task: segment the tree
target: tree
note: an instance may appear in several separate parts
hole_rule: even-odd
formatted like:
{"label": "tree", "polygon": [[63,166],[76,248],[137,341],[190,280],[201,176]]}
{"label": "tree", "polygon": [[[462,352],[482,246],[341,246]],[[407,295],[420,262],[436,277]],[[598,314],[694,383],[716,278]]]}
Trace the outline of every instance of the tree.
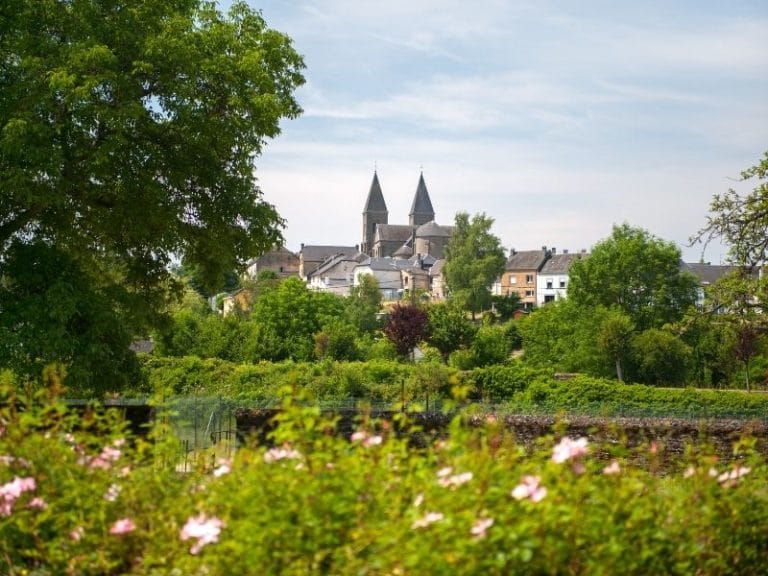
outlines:
{"label": "tree", "polygon": [[407,357],[411,355],[415,346],[428,336],[428,318],[426,313],[421,307],[414,305],[397,303],[389,313],[384,330],[386,336],[394,345],[398,354],[402,357]]}
{"label": "tree", "polygon": [[737,268],[735,271],[720,278],[708,289],[702,314],[711,314],[711,321],[725,334],[730,335],[730,352],[744,364],[746,389],[750,391],[750,362],[761,351],[764,338],[768,331],[768,320],[765,315],[763,304],[768,298],[768,287],[764,281],[744,268]]}
{"label": "tree", "polygon": [[568,299],[579,306],[590,307],[603,306],[607,308],[617,307],[627,314],[637,329],[641,331],[680,320],[687,309],[695,303],[698,283],[694,276],[680,269],[681,252],[673,243],[658,239],[643,229],[631,227],[626,223],[620,226],[614,226],[610,237],[596,244],[588,257],[574,261],[569,271]]}
{"label": "tree", "polygon": [[675,335],[660,329],[652,328],[641,333],[634,338],[631,345],[633,355],[638,373],[639,381],[651,384],[684,384],[691,357],[691,349]]}
{"label": "tree", "polygon": [[597,344],[601,328],[609,312],[605,307],[588,308],[577,306],[571,299],[560,299],[535,310],[517,323],[522,337],[525,361],[531,365],[548,367],[556,371],[569,372],[583,372],[597,376],[610,375],[614,369],[614,362],[601,350]]}
{"label": "tree", "polygon": [[760,351],[762,338],[768,331],[768,324],[765,320],[763,311],[768,289],[764,280],[751,274],[756,266],[764,266],[768,252],[768,151],[759,162],[741,173],[742,183],[756,178],[757,184],[751,193],[743,196],[731,188],[724,195],[716,195],[712,200],[706,226],[690,240],[707,244],[717,238],[723,240],[729,247],[729,260],[740,269],[735,273],[718,281],[709,292],[706,312],[719,311],[715,320],[733,335],[732,353],[745,365],[746,389],[750,389],[749,369],[751,359]]}
{"label": "tree", "polygon": [[[280,119],[296,117],[301,111],[292,93],[303,81],[303,63],[287,36],[269,29],[259,13],[236,1],[225,17],[211,3],[194,0],[159,2],[154,0],[112,1],[5,0],[0,5],[0,275],[6,288],[17,282],[15,258],[24,251],[18,246],[41,246],[60,254],[72,277],[87,269],[90,292],[100,293],[129,331],[141,330],[140,321],[156,322],[163,300],[172,293],[168,265],[177,256],[198,270],[202,283],[209,289],[249,257],[279,243],[282,222],[274,207],[264,201],[256,183],[253,164],[268,139],[278,135]],[[32,301],[4,299],[2,313],[19,318],[11,336],[23,340],[57,322],[56,317],[30,313]],[[85,342],[89,335],[73,325],[68,337]],[[78,354],[88,354],[89,347],[80,345]],[[45,286],[53,288],[50,279],[42,278]]]}
{"label": "tree", "polygon": [[381,309],[382,297],[378,281],[373,275],[365,274],[360,276],[359,284],[350,288],[350,294],[346,301],[346,316],[352,326],[361,333],[370,333],[379,328],[381,323],[378,316]]}
{"label": "tree", "polygon": [[604,318],[600,326],[597,343],[600,348],[614,361],[616,369],[616,376],[619,381],[623,381],[623,372],[622,365],[625,359],[629,354],[631,341],[634,329],[631,319],[622,311],[616,309],[608,311],[608,315]]}
{"label": "tree", "polygon": [[251,360],[279,360],[288,359],[308,361],[314,358],[315,341],[314,337],[324,327],[332,324],[343,315],[344,303],[340,297],[333,294],[309,290],[303,281],[295,276],[282,281],[276,289],[264,293],[255,300],[250,320],[255,326],[254,340],[251,344]]}
{"label": "tree", "polygon": [[463,310],[451,302],[431,304],[427,311],[429,323],[429,332],[428,343],[438,349],[445,360],[455,350],[469,347],[477,330],[475,326]]}
{"label": "tree", "polygon": [[764,263],[768,254],[768,179],[768,150],[758,164],[749,168],[741,173],[741,181],[746,182],[756,177],[757,184],[751,193],[743,196],[731,188],[724,195],[716,195],[712,200],[706,226],[691,238],[691,242],[703,242],[705,246],[714,239],[721,238],[729,246],[729,258],[733,263],[751,268],[756,265]]}
{"label": "tree", "polygon": [[490,233],[490,229],[494,221],[484,214],[476,215],[470,220],[468,213],[460,212],[456,214],[453,234],[446,247],[446,261],[443,273],[451,297],[474,314],[490,306],[491,300],[491,286],[504,270],[506,258],[499,238]]}

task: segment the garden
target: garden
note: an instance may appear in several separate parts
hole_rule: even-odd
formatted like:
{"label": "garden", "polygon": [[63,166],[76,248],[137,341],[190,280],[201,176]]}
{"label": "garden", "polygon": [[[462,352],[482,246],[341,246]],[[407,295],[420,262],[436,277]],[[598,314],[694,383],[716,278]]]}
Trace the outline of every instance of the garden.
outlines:
{"label": "garden", "polygon": [[[564,419],[530,443],[522,443],[500,418],[465,407],[482,421],[468,427],[460,416],[452,419],[443,433],[425,436],[407,413],[383,421],[361,412],[350,434],[334,434],[335,420],[301,395],[286,394],[275,427],[265,442],[251,435],[225,457],[201,451],[184,471],[178,467],[178,441],[168,424],[170,417],[158,399],[151,429],[132,436],[117,412],[94,407],[76,413],[65,406],[55,376],[47,389],[30,396],[20,392],[7,372],[3,378],[0,417],[0,571],[9,574],[604,574],[761,574],[768,549],[768,466],[756,447],[758,438],[745,433],[723,459],[705,441],[688,444],[683,453],[668,459],[663,442],[650,441],[630,446],[626,441],[598,442],[571,430]],[[421,432],[427,441],[415,446],[411,437]]]}

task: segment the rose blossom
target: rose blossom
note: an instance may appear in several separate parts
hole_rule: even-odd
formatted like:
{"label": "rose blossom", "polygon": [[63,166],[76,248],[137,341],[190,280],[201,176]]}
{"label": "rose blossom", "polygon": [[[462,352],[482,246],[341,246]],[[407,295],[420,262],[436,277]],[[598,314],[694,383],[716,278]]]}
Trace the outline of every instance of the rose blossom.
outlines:
{"label": "rose blossom", "polygon": [[521,479],[521,483],[516,486],[511,493],[511,496],[517,500],[528,499],[535,503],[540,501],[547,495],[547,488],[540,486],[540,477],[536,476],[526,475]]}
{"label": "rose blossom", "polygon": [[587,454],[587,438],[583,437],[574,440],[569,437],[565,437],[554,447],[553,452],[552,461],[556,463],[562,463],[570,459],[575,459]]}
{"label": "rose blossom", "polygon": [[110,529],[110,534],[117,535],[121,535],[129,533],[135,530],[136,527],[133,521],[129,518],[124,518],[118,520],[114,523]]}
{"label": "rose blossom", "polygon": [[207,544],[218,542],[221,528],[225,526],[224,522],[218,518],[214,517],[209,518],[204,514],[200,513],[198,516],[189,518],[180,533],[180,540],[197,539],[190,549],[191,554],[196,555]]}

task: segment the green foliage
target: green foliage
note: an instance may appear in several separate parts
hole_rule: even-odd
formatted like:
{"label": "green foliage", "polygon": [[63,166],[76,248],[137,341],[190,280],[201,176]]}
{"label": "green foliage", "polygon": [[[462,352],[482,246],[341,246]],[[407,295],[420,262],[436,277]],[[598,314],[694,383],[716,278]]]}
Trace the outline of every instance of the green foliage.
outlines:
{"label": "green foliage", "polygon": [[628,315],[638,330],[661,328],[664,324],[679,321],[696,300],[697,281],[691,274],[680,272],[680,251],[673,243],[662,240],[639,228],[634,228],[626,224],[614,227],[610,237],[596,244],[588,257],[574,261],[569,270],[568,298],[578,306],[588,308],[603,306],[607,308],[618,307]]}
{"label": "green foliage", "polygon": [[[82,421],[57,404],[14,409],[16,402],[4,402],[0,414],[4,427],[0,440],[0,485],[19,494],[2,502],[10,507],[0,517],[0,554],[6,574],[24,574],[254,574],[436,574],[762,574],[768,549],[768,467],[746,438],[735,447],[739,459],[725,465],[703,450],[692,450],[665,474],[641,463],[656,457],[647,446],[601,445],[586,442],[585,454],[569,453],[565,462],[553,457],[562,451],[563,439],[544,435],[530,452],[494,419],[471,429],[455,419],[448,437],[413,451],[407,435],[396,435],[390,422],[362,418],[352,440],[328,432],[335,425],[313,408],[301,408],[289,401],[284,406],[270,446],[250,441],[229,460],[218,463],[203,453],[192,471],[179,475],[171,458],[173,446],[159,420],[152,442],[127,437],[121,422],[92,412]],[[410,423],[401,419],[397,427],[408,432]],[[190,535],[190,521],[197,520],[198,532]]]}
{"label": "green foliage", "polygon": [[350,288],[350,294],[346,300],[346,317],[351,325],[360,333],[371,333],[380,328],[381,323],[378,316],[381,310],[382,297],[378,281],[373,275],[366,274],[360,276],[359,284]]}
{"label": "green foliage", "polygon": [[631,345],[637,372],[638,380],[643,383],[655,384],[682,385],[686,380],[687,371],[691,356],[691,349],[676,336],[664,330],[652,329],[643,332],[634,338]]}
{"label": "green foliage", "polygon": [[601,325],[608,311],[602,307],[590,309],[578,306],[569,299],[555,301],[535,310],[517,323],[522,338],[525,360],[533,366],[546,367],[558,372],[584,372],[595,375],[608,375],[614,372],[613,360],[608,358],[597,345]]}
{"label": "green foliage", "polygon": [[341,361],[353,361],[361,359],[361,353],[358,347],[356,336],[356,332],[353,327],[340,321],[328,323],[319,333],[314,335],[315,343],[315,356],[319,359],[329,359]]}
{"label": "green foliage", "polygon": [[716,195],[712,200],[706,226],[692,238],[692,242],[702,241],[706,244],[715,239],[720,239],[728,246],[730,259],[736,264],[751,267],[762,264],[767,260],[768,240],[768,164],[768,152],[765,152],[758,164],[749,168],[741,173],[741,181],[756,180],[756,185],[752,192],[744,196],[731,189],[722,195]]}
{"label": "green foliage", "polygon": [[[45,351],[70,364],[72,379],[104,381],[108,387],[119,380],[125,350],[124,333],[156,324],[174,290],[168,266],[176,255],[198,271],[201,283],[210,288],[247,259],[279,242],[282,220],[257,187],[253,163],[268,139],[278,135],[280,119],[296,117],[301,111],[292,93],[302,82],[303,62],[287,36],[268,28],[260,14],[242,2],[234,3],[225,17],[213,3],[190,0],[169,3],[150,0],[102,2],[93,1],[11,0],[0,4],[0,276],[5,287],[25,282],[14,263],[23,245],[32,250],[55,250],[66,269],[41,279],[40,293],[58,293],[65,309],[72,302],[62,278],[77,278],[78,293],[93,295],[77,311],[92,328],[70,330],[70,351],[53,340]],[[54,334],[73,312],[61,308],[56,318],[39,315],[37,295],[23,301],[21,292],[13,303],[4,303],[0,315],[15,315],[31,331]],[[109,319],[116,316],[131,319],[126,325]]]}
{"label": "green foliage", "polygon": [[446,249],[446,263],[443,269],[443,275],[451,296],[463,307],[475,313],[490,307],[491,301],[490,287],[503,271],[506,259],[500,240],[489,231],[494,220],[484,214],[474,215],[471,220],[467,213],[460,212],[456,214],[453,233]]}
{"label": "green foliage", "polygon": [[520,295],[516,292],[510,292],[505,295],[491,295],[491,302],[495,312],[501,322],[505,322],[512,319],[515,311],[521,309]]}
{"label": "green foliage", "polygon": [[507,332],[503,327],[495,326],[482,326],[477,332],[472,343],[471,348],[473,359],[473,366],[480,367],[496,364],[502,364],[508,359],[512,348],[512,344],[509,339]]}
{"label": "green foliage", "polygon": [[625,358],[629,356],[630,350],[630,344],[634,330],[634,326],[631,319],[623,312],[619,308],[609,310],[607,315],[603,320],[600,326],[598,336],[597,343],[600,349],[611,359],[615,362],[616,368],[616,373],[618,380],[623,380],[623,374],[622,365]]}
{"label": "green foliage", "polygon": [[503,365],[497,365],[478,368],[472,371],[468,377],[473,381],[474,385],[473,399],[480,400],[487,403],[500,403],[510,399],[518,392],[524,391],[531,383],[538,379],[547,377],[550,372],[534,369],[523,363],[516,361]]}
{"label": "green foliage", "polygon": [[255,300],[250,320],[255,324],[254,336],[249,358],[254,360],[263,359],[276,361],[288,358],[296,360],[311,360],[314,356],[315,334],[321,331],[323,326],[342,316],[344,311],[344,301],[339,297],[329,293],[310,291],[299,278],[288,278],[280,283],[276,289],[265,292]]}
{"label": "green foliage", "polygon": [[66,363],[68,375],[67,385],[83,396],[99,396],[119,390],[138,373],[135,356],[129,349],[133,319],[124,309],[116,308],[115,303],[120,302],[130,308],[131,296],[117,286],[102,281],[66,252],[42,242],[24,243],[15,241],[6,255],[7,259],[0,264],[0,365],[38,380],[44,367],[53,362]]}
{"label": "green foliage", "polygon": [[430,304],[427,310],[429,325],[428,343],[439,350],[443,357],[447,358],[451,352],[463,348],[468,348],[471,344],[477,329],[463,310],[452,302]]}

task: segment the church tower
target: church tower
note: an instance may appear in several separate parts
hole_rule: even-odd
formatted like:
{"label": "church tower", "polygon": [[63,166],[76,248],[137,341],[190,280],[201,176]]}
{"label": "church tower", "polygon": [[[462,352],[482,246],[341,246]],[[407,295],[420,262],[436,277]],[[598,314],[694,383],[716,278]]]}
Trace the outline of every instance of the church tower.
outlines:
{"label": "church tower", "polygon": [[377,224],[388,224],[388,212],[376,171],[374,171],[373,179],[364,209],[363,214],[363,237],[360,251],[366,255],[371,255]]}
{"label": "church tower", "polygon": [[409,215],[409,223],[411,227],[416,227],[431,221],[435,220],[435,215],[422,173],[421,172],[418,184]]}

